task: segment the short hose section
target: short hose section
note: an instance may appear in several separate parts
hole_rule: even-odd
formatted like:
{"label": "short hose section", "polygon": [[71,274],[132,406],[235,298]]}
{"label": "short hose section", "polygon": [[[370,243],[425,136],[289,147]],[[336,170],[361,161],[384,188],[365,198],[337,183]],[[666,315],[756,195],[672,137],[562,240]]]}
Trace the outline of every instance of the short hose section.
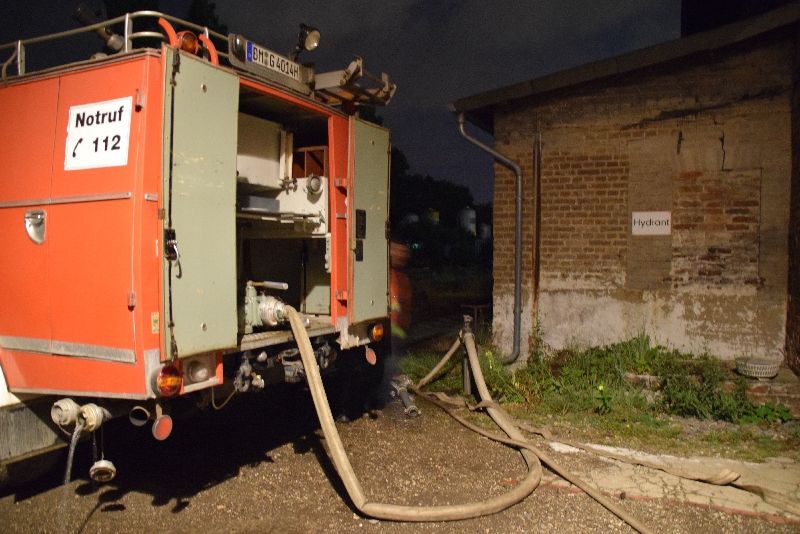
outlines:
{"label": "short hose section", "polygon": [[[464,333],[464,341],[475,381],[482,401],[490,404],[486,411],[508,435],[510,439],[493,435],[463,420],[430,396],[426,397],[467,427],[491,439],[520,449],[528,465],[528,475],[515,488],[502,495],[479,502],[456,505],[421,507],[367,502],[366,497],[349,461],[334,422],[311,344],[300,316],[294,308],[286,305],[284,313],[290,324],[299,348],[316,411],[327,443],[331,459],[350,497],[358,510],[368,516],[378,519],[413,522],[425,522],[463,520],[497,513],[523,500],[535,490],[541,479],[542,471],[540,457],[558,473],[577,485],[638,531],[644,533],[652,532],[596,490],[572,476],[566,476],[564,471],[531,444],[527,442],[506,413],[498,406],[493,404],[480,369],[474,338],[471,332]],[[449,359],[459,346],[457,341],[443,360]],[[421,383],[430,379],[432,372]]]}

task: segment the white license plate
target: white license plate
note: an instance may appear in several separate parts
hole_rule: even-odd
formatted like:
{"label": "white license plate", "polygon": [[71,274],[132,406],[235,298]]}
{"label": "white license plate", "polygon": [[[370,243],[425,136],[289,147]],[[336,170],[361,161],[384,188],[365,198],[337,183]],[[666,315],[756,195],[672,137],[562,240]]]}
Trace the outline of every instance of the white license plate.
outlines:
{"label": "white license plate", "polygon": [[297,81],[301,81],[300,74],[300,65],[290,60],[267,49],[261,47],[249,41],[247,42],[246,53],[247,61],[262,66],[291,78]]}

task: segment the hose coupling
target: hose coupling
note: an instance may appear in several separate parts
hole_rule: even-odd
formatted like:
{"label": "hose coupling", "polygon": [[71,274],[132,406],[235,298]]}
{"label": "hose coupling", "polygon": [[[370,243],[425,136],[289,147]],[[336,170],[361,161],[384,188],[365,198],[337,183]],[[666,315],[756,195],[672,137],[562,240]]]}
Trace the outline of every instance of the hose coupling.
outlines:
{"label": "hose coupling", "polygon": [[413,399],[407,389],[411,382],[406,376],[402,375],[394,378],[391,382],[392,389],[391,393],[393,397],[399,397],[405,408],[404,412],[407,417],[417,417],[421,412],[415,404]]}

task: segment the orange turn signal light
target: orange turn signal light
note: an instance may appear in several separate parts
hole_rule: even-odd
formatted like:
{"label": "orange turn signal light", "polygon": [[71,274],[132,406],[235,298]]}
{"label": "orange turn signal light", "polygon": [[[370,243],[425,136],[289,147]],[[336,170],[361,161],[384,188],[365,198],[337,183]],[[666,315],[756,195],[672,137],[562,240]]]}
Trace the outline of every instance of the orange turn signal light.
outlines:
{"label": "orange turn signal light", "polygon": [[169,364],[171,365],[165,365],[159,372],[156,381],[156,386],[160,394],[165,397],[172,396],[178,393],[182,386],[182,373],[176,366]]}
{"label": "orange turn signal light", "polygon": [[199,47],[199,42],[197,36],[190,31],[186,30],[177,33],[177,46],[182,50],[191,54],[197,54]]}
{"label": "orange turn signal light", "polygon": [[369,336],[371,341],[376,342],[381,341],[384,335],[384,328],[382,323],[375,323],[370,330]]}

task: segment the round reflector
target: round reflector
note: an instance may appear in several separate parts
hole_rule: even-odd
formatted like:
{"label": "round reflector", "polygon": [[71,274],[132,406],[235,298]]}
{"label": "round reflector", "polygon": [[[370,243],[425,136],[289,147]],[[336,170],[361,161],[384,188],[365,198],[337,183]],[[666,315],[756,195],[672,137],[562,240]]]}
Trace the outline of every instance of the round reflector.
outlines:
{"label": "round reflector", "polygon": [[153,435],[157,440],[162,441],[166,439],[171,433],[173,426],[173,422],[170,416],[166,415],[162,415],[156,419],[152,427],[152,431]]}
{"label": "round reflector", "polygon": [[374,350],[368,347],[366,349],[366,358],[367,362],[371,365],[375,365],[377,362],[377,356]]}
{"label": "round reflector", "polygon": [[182,376],[180,371],[175,365],[165,365],[159,372],[156,382],[157,389],[162,396],[171,396],[176,394],[180,391],[182,384]]}

